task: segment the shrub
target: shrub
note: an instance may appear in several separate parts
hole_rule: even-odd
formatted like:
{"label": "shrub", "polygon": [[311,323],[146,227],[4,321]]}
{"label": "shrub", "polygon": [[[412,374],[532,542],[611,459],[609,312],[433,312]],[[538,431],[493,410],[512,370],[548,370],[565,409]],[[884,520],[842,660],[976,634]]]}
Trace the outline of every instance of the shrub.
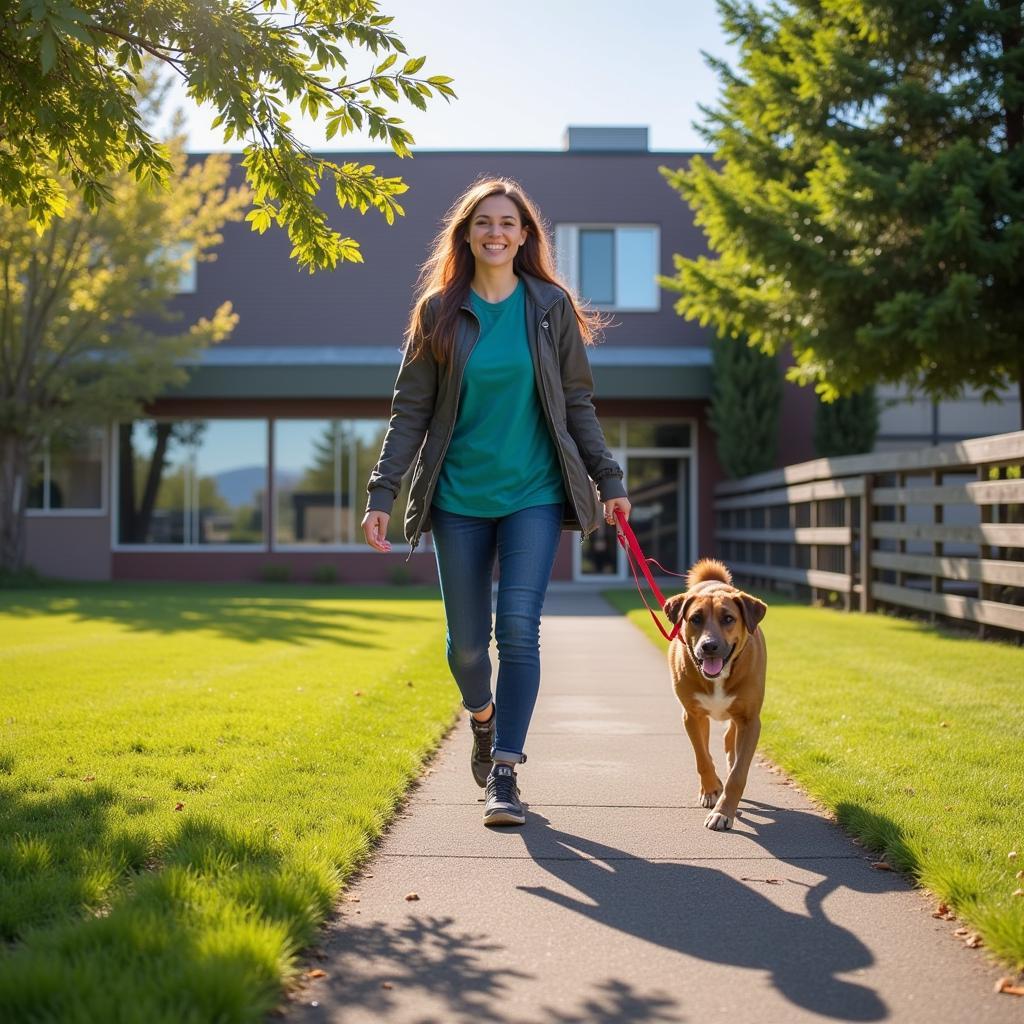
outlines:
{"label": "shrub", "polygon": [[291,576],[291,568],[287,564],[275,563],[269,563],[262,566],[260,570],[260,578],[262,582],[271,583],[283,583],[288,581]]}
{"label": "shrub", "polygon": [[390,570],[389,578],[392,585],[403,586],[412,583],[412,574],[408,567],[404,565],[397,565]]}
{"label": "shrub", "polygon": [[814,440],[816,453],[820,457],[830,457],[866,453],[873,449],[879,425],[879,410],[874,390],[870,388],[863,391],[840,397],[830,403],[819,402],[816,410]]}
{"label": "shrub", "polygon": [[333,584],[337,582],[339,576],[337,568],[334,564],[327,563],[318,566],[314,568],[312,575],[313,582],[323,584]]}

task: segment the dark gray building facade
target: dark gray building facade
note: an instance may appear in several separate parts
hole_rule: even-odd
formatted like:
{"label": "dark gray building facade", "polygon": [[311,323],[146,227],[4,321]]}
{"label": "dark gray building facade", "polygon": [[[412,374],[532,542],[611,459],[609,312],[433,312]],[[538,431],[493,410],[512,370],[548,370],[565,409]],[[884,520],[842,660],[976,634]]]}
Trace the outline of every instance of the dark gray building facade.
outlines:
{"label": "dark gray building facade", "polygon": [[[625,469],[635,528],[646,551],[667,567],[681,569],[712,548],[711,492],[719,474],[707,421],[711,333],[675,314],[673,294],[658,288],[654,276],[673,272],[673,253],[698,254],[706,247],[689,210],[658,172],[659,166],[682,167],[693,154],[647,151],[643,130],[572,130],[565,151],[419,152],[412,161],[381,152],[343,155],[405,179],[410,188],[400,199],[407,213],[389,228],[377,213],[332,212],[332,225],[360,240],[365,262],[311,275],[289,261],[290,244],[281,231],[256,236],[245,223],[228,225],[214,262],[200,263],[173,306],[191,320],[229,299],[241,319],[230,339],[196,357],[186,386],[155,401],[142,420],[100,428],[82,452],[42,460],[29,523],[29,562],[48,575],[99,579],[250,580],[285,571],[291,579],[336,578],[343,581],[435,580],[430,542],[411,556],[401,537],[401,501],[391,522],[395,553],[380,556],[364,545],[360,528],[367,476],[380,451],[416,276],[446,210],[467,185],[484,174],[515,178],[547,217],[561,273],[585,300],[611,313],[615,323],[591,352],[596,405],[610,447]],[[559,580],[628,579],[622,554],[610,528],[581,544],[579,534],[565,534],[553,574]],[[780,462],[810,457],[809,397],[788,390]]]}

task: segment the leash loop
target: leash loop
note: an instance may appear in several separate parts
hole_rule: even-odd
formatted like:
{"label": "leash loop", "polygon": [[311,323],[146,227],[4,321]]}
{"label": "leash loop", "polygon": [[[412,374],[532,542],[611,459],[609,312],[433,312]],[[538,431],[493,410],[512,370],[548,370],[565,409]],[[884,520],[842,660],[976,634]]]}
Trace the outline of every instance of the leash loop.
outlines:
{"label": "leash loop", "polygon": [[624,550],[639,593],[644,604],[664,638],[670,642],[679,634],[682,624],[680,620],[674,623],[671,631],[667,631],[647,600],[644,594],[637,569],[637,565],[645,577],[653,595],[662,609],[666,601],[649,568],[649,564],[655,564],[664,574],[680,577],[684,575],[667,570],[656,560],[645,556],[628,521],[620,508],[615,508],[614,514],[618,522],[617,540]]}

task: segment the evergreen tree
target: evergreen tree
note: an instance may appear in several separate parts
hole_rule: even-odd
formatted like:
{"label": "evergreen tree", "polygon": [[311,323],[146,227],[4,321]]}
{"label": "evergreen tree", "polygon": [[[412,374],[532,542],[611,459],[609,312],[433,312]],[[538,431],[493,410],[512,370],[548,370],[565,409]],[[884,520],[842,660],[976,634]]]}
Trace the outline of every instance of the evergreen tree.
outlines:
{"label": "evergreen tree", "polygon": [[781,374],[775,357],[766,355],[739,340],[722,337],[713,344],[713,382],[709,422],[716,435],[716,448],[720,463],[728,477],[736,478],[773,468],[776,453],[782,392]]}
{"label": "evergreen tree", "polygon": [[820,458],[864,453],[873,450],[878,428],[879,412],[874,389],[868,389],[840,397],[831,402],[819,402],[816,410],[814,441],[816,453]]}
{"label": "evergreen tree", "polygon": [[790,345],[797,361],[789,375],[829,398],[885,381],[919,388],[934,399],[959,395],[965,385],[979,387],[987,397],[1016,382],[1024,390],[1024,58],[1021,3],[1000,0],[777,0],[763,9],[745,0],[717,0],[727,35],[740,46],[739,70],[708,57],[723,86],[717,108],[704,107],[703,136],[716,153],[713,161],[696,156],[685,169],[661,171],[692,207],[713,251],[712,257],[676,258],[677,274],[662,283],[681,292],[677,311],[775,353]]}

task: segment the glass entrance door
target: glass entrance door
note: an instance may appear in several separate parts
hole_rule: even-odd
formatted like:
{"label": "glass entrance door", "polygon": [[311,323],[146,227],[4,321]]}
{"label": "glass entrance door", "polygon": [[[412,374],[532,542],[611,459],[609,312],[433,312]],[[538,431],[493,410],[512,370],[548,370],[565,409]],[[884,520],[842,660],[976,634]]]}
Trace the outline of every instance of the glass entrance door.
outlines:
{"label": "glass entrance door", "polygon": [[[682,456],[637,455],[628,457],[627,481],[632,508],[630,524],[645,555],[658,561],[666,569],[673,572],[685,572],[688,566],[689,508],[689,459]],[[652,572],[657,575],[657,567],[652,566]]]}
{"label": "glass entrance door", "polygon": [[[625,481],[632,506],[630,523],[645,554],[661,563],[668,571],[685,572],[689,556],[689,458],[677,455],[629,454],[620,464],[624,466]],[[631,578],[625,555],[617,541],[615,527],[604,524],[575,551],[574,577],[578,580],[625,580]]]}

